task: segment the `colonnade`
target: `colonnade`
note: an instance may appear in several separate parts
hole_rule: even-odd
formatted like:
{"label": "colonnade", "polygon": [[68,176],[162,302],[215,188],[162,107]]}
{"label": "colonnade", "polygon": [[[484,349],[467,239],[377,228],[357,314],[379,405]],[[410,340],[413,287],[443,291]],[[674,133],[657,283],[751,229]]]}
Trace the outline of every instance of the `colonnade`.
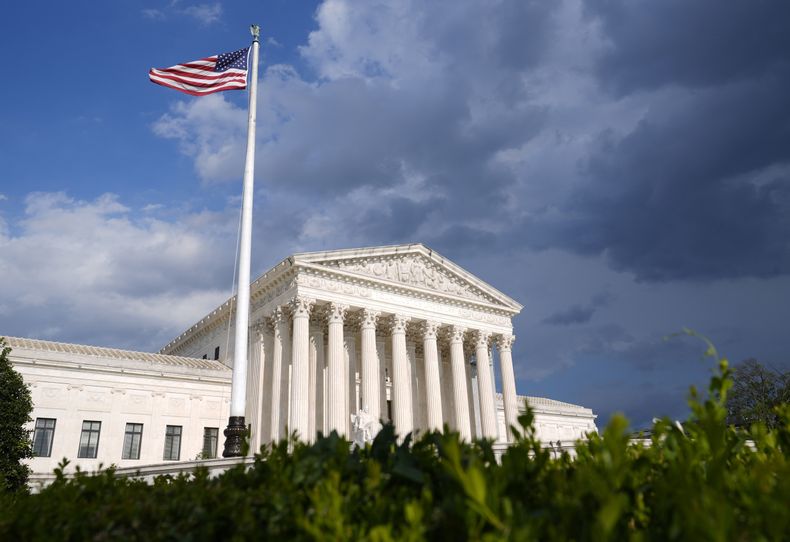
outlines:
{"label": "colonnade", "polygon": [[[317,432],[349,435],[351,415],[362,409],[376,419],[391,420],[400,436],[415,431],[442,429],[445,423],[467,440],[474,438],[498,438],[495,391],[491,345],[496,344],[499,357],[508,441],[512,440],[509,426],[517,424],[518,408],[511,352],[514,337],[509,334],[493,334],[483,329],[470,329],[427,319],[423,320],[330,302],[321,303],[305,297],[295,297],[286,305],[277,308],[253,336],[252,373],[258,372],[256,400],[252,403],[257,412],[247,418],[254,420],[259,436],[257,442],[278,441],[294,430],[304,440],[313,440]],[[479,427],[476,422],[475,411],[479,413]]]}

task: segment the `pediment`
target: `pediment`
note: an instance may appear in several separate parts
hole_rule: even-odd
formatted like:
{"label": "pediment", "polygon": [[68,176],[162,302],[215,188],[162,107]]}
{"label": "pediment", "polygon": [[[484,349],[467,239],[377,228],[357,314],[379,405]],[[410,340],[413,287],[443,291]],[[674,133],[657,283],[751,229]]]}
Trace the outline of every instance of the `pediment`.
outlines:
{"label": "pediment", "polygon": [[439,294],[454,296],[480,302],[502,306],[508,309],[517,311],[522,308],[519,304],[476,277],[422,245],[407,245],[403,246],[301,254],[295,256],[296,261],[388,282],[430,290]]}

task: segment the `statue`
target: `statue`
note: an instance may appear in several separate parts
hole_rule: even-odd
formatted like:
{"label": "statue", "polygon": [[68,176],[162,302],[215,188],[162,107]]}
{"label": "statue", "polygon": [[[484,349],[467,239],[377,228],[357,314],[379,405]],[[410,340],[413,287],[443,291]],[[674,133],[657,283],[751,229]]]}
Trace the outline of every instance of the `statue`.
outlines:
{"label": "statue", "polygon": [[367,443],[372,442],[376,435],[382,428],[381,423],[370,415],[367,406],[356,414],[351,416],[351,421],[352,425],[351,432],[352,442],[358,447],[364,447]]}

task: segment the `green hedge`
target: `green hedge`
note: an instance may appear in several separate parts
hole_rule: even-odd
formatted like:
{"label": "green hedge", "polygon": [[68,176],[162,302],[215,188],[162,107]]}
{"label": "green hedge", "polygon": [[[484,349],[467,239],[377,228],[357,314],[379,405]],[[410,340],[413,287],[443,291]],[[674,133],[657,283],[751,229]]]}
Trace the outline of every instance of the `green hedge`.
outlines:
{"label": "green hedge", "polygon": [[691,418],[682,426],[665,419],[654,423],[650,447],[631,443],[624,418],[615,417],[601,434],[577,444],[577,458],[564,455],[555,459],[534,437],[531,412],[522,417],[518,440],[496,463],[490,442],[460,443],[456,434],[429,434],[414,442],[398,443],[391,427],[386,427],[366,449],[354,450],[349,442],[334,434],[309,445],[283,442],[260,453],[251,469],[235,468],[212,480],[203,469],[191,476],[158,478],[153,485],[114,477],[112,471],[67,479],[60,472],[56,482],[39,494],[0,496],[0,540],[214,540],[218,539],[421,540],[775,540],[788,539],[790,492],[790,408],[780,410],[781,427],[770,432],[758,424],[746,432],[726,426],[724,402],[731,380],[726,360],[721,360],[704,399],[691,390]]}

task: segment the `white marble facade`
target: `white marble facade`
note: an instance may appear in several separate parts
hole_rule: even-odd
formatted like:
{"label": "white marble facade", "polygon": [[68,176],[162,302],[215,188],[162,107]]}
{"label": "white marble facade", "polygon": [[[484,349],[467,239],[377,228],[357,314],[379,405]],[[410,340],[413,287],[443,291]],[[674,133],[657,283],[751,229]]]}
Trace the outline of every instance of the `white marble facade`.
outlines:
{"label": "white marble facade", "polygon": [[[362,409],[375,418],[393,422],[400,435],[448,426],[466,438],[484,437],[506,442],[510,437],[508,428],[517,422],[519,407],[511,351],[514,339],[511,319],[521,311],[522,305],[422,244],[295,254],[281,262],[251,284],[251,306],[250,363],[248,373],[246,421],[251,425],[252,442],[255,446],[281,438],[292,431],[309,441],[319,432],[349,434],[353,415]],[[225,345],[232,312],[231,299],[160,350],[162,354],[210,358],[217,347]],[[503,394],[497,399],[494,372],[499,376]],[[497,421],[498,404],[503,405],[504,424]],[[232,361],[232,352],[224,352],[220,359]]]}
{"label": "white marble facade", "polygon": [[[204,437],[207,429],[218,434],[214,449],[221,453],[222,431],[227,423],[230,393],[230,370],[217,361],[197,359],[37,340],[8,337],[12,364],[30,387],[34,407],[30,429],[34,433],[37,421],[52,420],[52,427],[44,453],[28,461],[35,475],[47,476],[64,457],[71,461],[70,471],[78,466],[84,471],[94,471],[100,466],[132,467],[149,464],[191,460],[204,455]],[[79,452],[85,422],[99,423],[96,448],[85,455]],[[127,424],[134,424],[141,428],[141,438],[133,454],[123,454]],[[170,447],[170,456],[165,456],[167,426],[181,428],[176,449]]]}
{"label": "white marble facade", "polygon": [[[245,418],[251,429],[251,448],[282,438],[292,430],[306,440],[333,430],[350,437],[352,415],[364,410],[372,417],[392,421],[400,435],[448,426],[466,438],[488,437],[504,445],[510,438],[508,430],[526,401],[535,409],[537,432],[541,440],[568,444],[596,428],[591,410],[555,400],[517,396],[511,350],[513,338],[511,319],[523,309],[520,304],[421,244],[407,245],[298,254],[288,257],[252,283],[251,292],[250,336]],[[10,339],[13,363],[33,389],[34,418],[57,419],[50,457],[37,457],[31,461],[35,472],[50,472],[62,457],[75,458],[82,469],[95,469],[99,464],[129,466],[162,462],[167,426],[182,427],[180,461],[193,459],[204,450],[204,431],[219,427],[219,454],[229,410],[232,351],[227,337],[232,337],[232,298],[165,346],[157,355],[25,339]],[[101,420],[102,430],[96,459],[76,458],[83,421]],[[122,459],[125,426],[130,423],[143,424],[142,444],[138,459]]]}

